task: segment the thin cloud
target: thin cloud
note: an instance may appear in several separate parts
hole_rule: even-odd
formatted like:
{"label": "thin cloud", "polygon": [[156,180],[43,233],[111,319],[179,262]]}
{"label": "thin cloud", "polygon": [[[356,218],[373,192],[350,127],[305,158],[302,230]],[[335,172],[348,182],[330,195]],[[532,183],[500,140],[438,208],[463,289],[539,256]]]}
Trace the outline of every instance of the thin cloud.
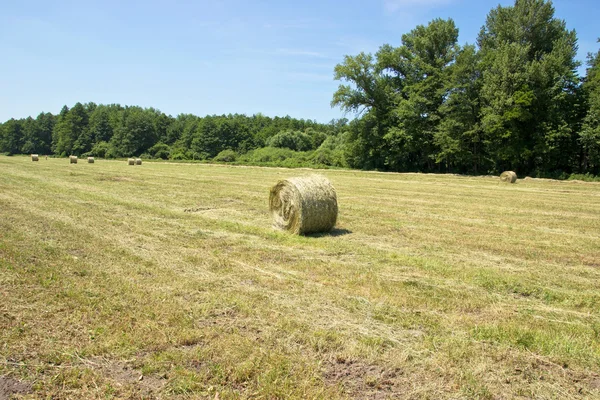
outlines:
{"label": "thin cloud", "polygon": [[410,10],[421,9],[429,9],[438,6],[446,5],[452,2],[452,0],[383,0],[383,5],[385,10],[389,13],[393,13],[401,10],[412,9]]}
{"label": "thin cloud", "polygon": [[333,77],[333,73],[329,74],[312,73],[306,72],[294,72],[288,74],[287,73],[288,77],[298,80],[310,82],[332,82],[334,81]]}
{"label": "thin cloud", "polygon": [[308,57],[314,58],[331,59],[331,57],[323,53],[319,52],[301,49],[278,48],[277,51],[278,54],[293,56]]}

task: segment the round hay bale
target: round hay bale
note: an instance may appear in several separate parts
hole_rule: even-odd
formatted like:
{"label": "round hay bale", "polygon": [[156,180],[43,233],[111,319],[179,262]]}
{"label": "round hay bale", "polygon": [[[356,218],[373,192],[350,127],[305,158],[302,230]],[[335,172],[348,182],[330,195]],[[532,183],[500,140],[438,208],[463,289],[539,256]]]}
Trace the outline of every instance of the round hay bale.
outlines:
{"label": "round hay bale", "polygon": [[77,156],[71,156],[69,157],[70,163],[71,164],[77,164],[78,159]]}
{"label": "round hay bale", "polygon": [[335,225],[337,218],[338,211],[337,196],[334,188],[328,179],[318,174],[304,177],[295,177],[280,181],[270,189],[269,205],[273,220],[274,227],[296,234],[305,234],[330,231]]}
{"label": "round hay bale", "polygon": [[503,182],[511,183],[515,183],[517,180],[517,175],[515,172],[511,171],[504,171],[500,176],[500,180]]}
{"label": "round hay bale", "polygon": [[138,158],[135,160],[135,164],[138,165],[142,165],[142,160]]}
{"label": "round hay bale", "polygon": [[94,157],[88,157],[87,160],[88,163],[94,163],[95,161]]}
{"label": "round hay bale", "polygon": [[39,155],[37,154],[32,154],[31,157],[32,161],[39,161]]}
{"label": "round hay bale", "polygon": [[131,158],[129,158],[128,161],[128,165],[135,165],[135,159]]}

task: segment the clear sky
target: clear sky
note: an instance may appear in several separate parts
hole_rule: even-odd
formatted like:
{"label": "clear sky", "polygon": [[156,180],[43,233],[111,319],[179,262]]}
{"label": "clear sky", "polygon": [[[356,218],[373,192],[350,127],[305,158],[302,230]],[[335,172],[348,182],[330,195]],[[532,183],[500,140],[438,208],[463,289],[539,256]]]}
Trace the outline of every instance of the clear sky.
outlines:
{"label": "clear sky", "polygon": [[[499,4],[510,5],[514,1],[456,0],[288,0],[141,1],[113,0],[91,1],[4,0],[0,3],[0,121],[36,115],[41,111],[58,113],[63,105],[71,106],[77,102],[115,103],[157,108],[168,114],[191,113],[198,115],[235,113],[275,115],[312,119],[323,122],[344,116],[339,109],[330,107],[330,100],[339,82],[333,81],[333,68],[346,54],[353,55],[361,51],[375,52],[384,42],[399,47],[402,34],[437,17],[454,19],[460,30],[460,43],[474,42],[489,10]],[[568,28],[577,30],[579,40],[579,60],[584,61],[587,53],[598,50],[600,0],[555,0],[556,16],[566,20]]]}

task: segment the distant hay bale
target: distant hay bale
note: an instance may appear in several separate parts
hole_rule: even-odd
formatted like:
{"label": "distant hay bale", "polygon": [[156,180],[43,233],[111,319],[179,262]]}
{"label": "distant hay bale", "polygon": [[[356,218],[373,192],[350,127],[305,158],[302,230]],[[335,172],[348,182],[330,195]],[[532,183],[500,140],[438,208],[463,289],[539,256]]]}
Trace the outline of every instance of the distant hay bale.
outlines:
{"label": "distant hay bale", "polygon": [[135,165],[135,159],[131,158],[129,158],[128,161],[128,165]]}
{"label": "distant hay bale", "polygon": [[142,160],[138,158],[135,160],[135,164],[138,165],[142,165]]}
{"label": "distant hay bale", "polygon": [[338,211],[337,196],[334,188],[328,179],[318,174],[305,177],[297,177],[279,181],[270,191],[269,205],[273,219],[274,227],[296,234],[304,234],[330,231],[335,225],[337,218]]}
{"label": "distant hay bale", "polygon": [[32,154],[31,157],[32,161],[39,161],[39,155],[37,154]]}
{"label": "distant hay bale", "polygon": [[93,163],[95,162],[94,157],[88,157],[87,160],[88,163]]}
{"label": "distant hay bale", "polygon": [[78,159],[77,156],[71,156],[69,157],[70,163],[71,164],[77,164]]}
{"label": "distant hay bale", "polygon": [[515,183],[517,180],[517,175],[515,172],[511,171],[505,171],[500,175],[500,179],[502,182],[511,183]]}

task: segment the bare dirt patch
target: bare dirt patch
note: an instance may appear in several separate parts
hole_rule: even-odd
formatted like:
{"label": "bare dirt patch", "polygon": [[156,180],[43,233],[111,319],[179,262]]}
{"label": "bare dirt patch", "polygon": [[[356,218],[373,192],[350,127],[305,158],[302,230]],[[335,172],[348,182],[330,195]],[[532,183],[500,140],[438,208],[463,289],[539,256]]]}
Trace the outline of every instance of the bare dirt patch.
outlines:
{"label": "bare dirt patch", "polygon": [[10,399],[14,396],[24,395],[31,392],[31,385],[27,383],[11,378],[7,376],[0,376],[0,400],[6,400]]}
{"label": "bare dirt patch", "polygon": [[327,365],[324,375],[326,382],[335,385],[340,385],[345,394],[355,399],[373,399],[377,400],[381,399],[396,398],[400,397],[403,392],[398,378],[402,375],[402,371],[398,369],[391,369],[376,365],[363,363],[358,361],[338,359],[332,361]]}
{"label": "bare dirt patch", "polygon": [[116,382],[118,386],[127,387],[137,394],[141,395],[145,398],[152,398],[156,397],[166,384],[166,379],[157,376],[147,375],[143,375],[141,371],[135,368],[128,363],[124,362],[111,361],[101,364],[98,370],[106,377]]}

